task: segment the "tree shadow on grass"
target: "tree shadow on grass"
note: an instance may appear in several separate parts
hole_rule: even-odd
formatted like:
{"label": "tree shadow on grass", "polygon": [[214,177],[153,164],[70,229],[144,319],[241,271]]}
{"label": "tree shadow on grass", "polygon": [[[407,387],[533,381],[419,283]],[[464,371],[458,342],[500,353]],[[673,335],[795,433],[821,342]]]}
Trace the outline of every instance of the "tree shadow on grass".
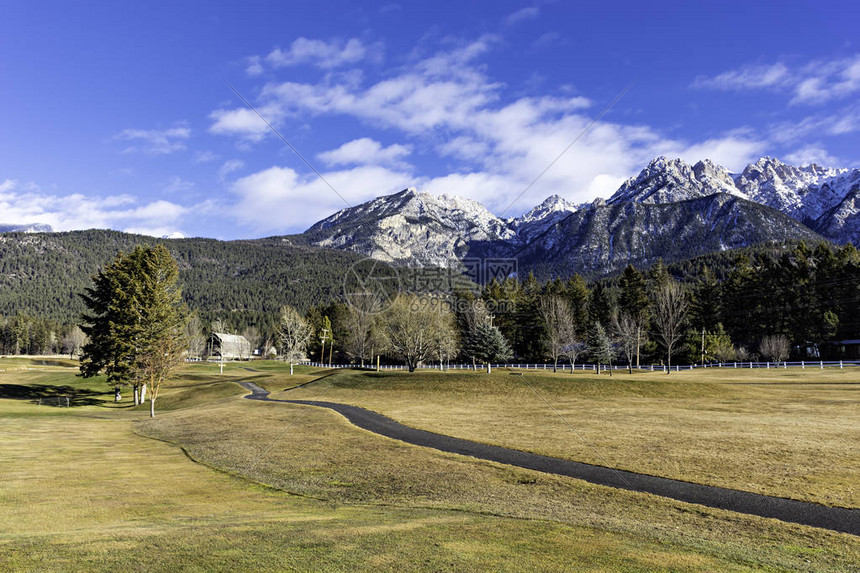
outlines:
{"label": "tree shadow on grass", "polygon": [[29,400],[33,403],[44,405],[68,407],[76,406],[99,405],[107,401],[103,392],[69,386],[43,385],[39,384],[29,385],[0,384],[0,398],[10,399]]}

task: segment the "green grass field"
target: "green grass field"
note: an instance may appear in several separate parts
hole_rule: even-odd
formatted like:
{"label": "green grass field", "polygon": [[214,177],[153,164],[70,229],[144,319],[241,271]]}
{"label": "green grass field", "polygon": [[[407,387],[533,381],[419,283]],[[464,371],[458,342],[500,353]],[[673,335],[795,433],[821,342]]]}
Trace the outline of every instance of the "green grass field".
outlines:
{"label": "green grass field", "polygon": [[[642,450],[626,456],[622,450],[656,432],[678,465],[719,451],[700,445],[697,454],[683,455],[683,449],[702,440],[705,432],[780,445],[772,456],[787,465],[802,462],[788,477],[825,465],[798,498],[822,498],[844,506],[857,498],[840,475],[857,475],[857,393],[838,372],[786,386],[787,374],[772,373],[762,386],[726,385],[749,378],[717,380],[711,372],[688,376],[578,379],[567,377],[426,373],[382,375],[342,371],[312,382],[328,373],[301,369],[291,378],[280,363],[252,363],[253,372],[231,364],[221,376],[212,365],[191,365],[163,393],[152,421],[147,408],[115,403],[101,381],[76,379],[74,367],[0,360],[0,556],[0,570],[267,570],[716,571],[852,571],[860,560],[860,544],[856,537],[617,490],[407,445],[355,428],[334,412],[317,408],[247,401],[235,380],[250,379],[272,390],[275,397],[312,397],[366,405],[412,425],[486,441],[574,457],[590,448],[567,448],[579,438],[563,436],[543,398],[563,414],[599,455],[646,467]],[[742,462],[740,445],[685,472],[774,491],[781,475],[766,481],[758,465],[734,477],[721,466]],[[71,408],[38,405],[36,397],[61,393],[78,397]],[[638,441],[626,436],[639,415]],[[702,419],[700,437],[682,435],[696,430],[695,418]],[[801,458],[816,447],[818,464]],[[282,389],[309,382],[304,388],[284,394]],[[786,437],[794,412],[796,432]]]}

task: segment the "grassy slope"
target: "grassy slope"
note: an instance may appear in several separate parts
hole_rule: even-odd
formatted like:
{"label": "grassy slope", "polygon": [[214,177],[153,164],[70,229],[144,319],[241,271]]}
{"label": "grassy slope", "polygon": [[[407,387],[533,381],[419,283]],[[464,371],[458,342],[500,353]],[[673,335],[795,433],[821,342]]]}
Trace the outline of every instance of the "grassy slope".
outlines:
{"label": "grassy slope", "polygon": [[[860,508],[860,489],[856,480],[860,472],[860,385],[857,370],[756,370],[713,369],[691,373],[615,375],[527,373],[520,377],[501,370],[489,376],[482,373],[355,373],[323,380],[283,395],[292,398],[313,398],[324,392],[321,399],[362,405],[415,427],[489,443],[657,475],[833,505]],[[272,389],[284,388],[283,377],[272,381]]]}
{"label": "grassy slope", "polygon": [[[223,380],[249,376],[268,381],[265,373],[233,371],[216,378],[208,366],[191,369],[183,381],[165,392],[159,417],[148,421],[143,410],[105,404],[65,408],[40,407],[26,400],[0,399],[0,466],[4,478],[0,482],[0,569],[87,570],[265,569],[390,570],[609,570],[848,570],[860,557],[855,537],[707,509],[448,455],[395,442],[355,429],[337,415],[320,409],[242,401],[240,388]],[[68,373],[55,370],[0,372],[0,384],[59,384],[99,390],[98,382],[75,380]],[[222,473],[193,462],[176,446],[142,437],[139,432],[182,444],[193,458],[233,473]],[[255,484],[234,474],[327,501],[298,497]]]}

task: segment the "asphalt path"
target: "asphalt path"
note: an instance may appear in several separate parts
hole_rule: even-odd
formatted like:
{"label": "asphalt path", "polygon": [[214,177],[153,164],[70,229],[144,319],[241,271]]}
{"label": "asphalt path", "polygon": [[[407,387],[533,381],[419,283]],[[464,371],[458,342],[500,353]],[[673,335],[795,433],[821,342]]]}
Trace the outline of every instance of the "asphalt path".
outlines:
{"label": "asphalt path", "polygon": [[476,442],[408,427],[378,413],[359,407],[345,404],[321,401],[271,399],[267,390],[251,382],[239,382],[252,393],[245,397],[252,400],[268,401],[328,408],[342,415],[354,425],[374,433],[411,444],[556,475],[566,476],[605,486],[657,495],[675,500],[831,530],[860,536],[860,510],[827,506],[814,503],[713,486],[699,484],[589,464]]}

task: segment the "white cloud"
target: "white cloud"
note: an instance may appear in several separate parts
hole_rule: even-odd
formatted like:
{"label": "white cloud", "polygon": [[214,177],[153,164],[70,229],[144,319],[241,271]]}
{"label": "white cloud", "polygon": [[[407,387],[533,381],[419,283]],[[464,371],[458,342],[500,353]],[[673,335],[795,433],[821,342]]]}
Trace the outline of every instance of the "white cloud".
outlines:
{"label": "white cloud", "polygon": [[182,219],[191,210],[178,204],[163,200],[140,204],[133,198],[127,195],[119,195],[102,197],[88,196],[78,193],[63,195],[27,190],[27,186],[8,179],[0,185],[0,212],[4,223],[41,223],[50,225],[55,231],[64,231],[95,228],[108,228],[127,231],[149,229],[154,236],[161,236],[177,231]]}
{"label": "white cloud", "polygon": [[854,57],[827,63],[817,63],[811,64],[804,70],[809,76],[802,80],[795,88],[792,103],[820,104],[831,100],[844,98],[860,90],[860,55]]}
{"label": "white cloud", "polygon": [[198,151],[195,155],[195,162],[200,163],[206,163],[215,161],[219,159],[219,155],[207,150],[208,151]]}
{"label": "white cloud", "polygon": [[123,153],[130,153],[139,151],[154,155],[167,154],[186,149],[185,142],[191,135],[191,129],[184,125],[162,130],[125,129],[112,138],[118,141],[129,141],[134,143],[124,149]]}
{"label": "white cloud", "polygon": [[238,200],[230,209],[238,221],[258,233],[281,233],[306,229],[315,222],[348,205],[354,205],[378,196],[398,191],[410,185],[412,181],[411,174],[374,166],[362,166],[349,169],[322,173],[326,180],[335,189],[336,193],[314,174],[301,175],[289,168],[275,166],[238,179],[232,188]]}
{"label": "white cloud", "polygon": [[5,179],[0,185],[0,193],[5,193],[14,189],[17,185],[17,181],[12,179]]}
{"label": "white cloud", "polygon": [[384,148],[378,141],[369,138],[359,138],[346,143],[336,149],[320,153],[316,156],[328,166],[347,165],[368,165],[373,164],[402,167],[406,167],[403,159],[411,153],[412,149],[410,145],[393,144]]}
{"label": "white cloud", "polygon": [[767,148],[767,141],[756,138],[750,134],[739,133],[735,134],[730,133],[722,137],[714,138],[680,147],[671,147],[663,155],[679,157],[691,164],[695,163],[703,159],[710,159],[715,163],[735,172],[740,171],[744,167],[763,155]]}
{"label": "white cloud", "polygon": [[[335,176],[348,189],[356,176],[361,190],[348,198],[351,204],[413,185],[437,194],[446,193],[478,200],[498,214],[517,215],[552,194],[559,194],[576,203],[610,196],[625,179],[635,174],[655,156],[663,154],[682,157],[692,162],[707,158],[736,171],[768,150],[766,141],[747,131],[730,131],[699,142],[669,138],[649,126],[611,122],[608,116],[583,133],[593,120],[598,105],[582,95],[508,98],[503,84],[495,83],[479,60],[500,39],[486,35],[477,40],[418,60],[377,82],[368,83],[360,78],[337,83],[329,74],[316,83],[284,82],[266,84],[260,93],[261,103],[282,118],[298,117],[311,122],[315,116],[351,118],[375,128],[402,135],[402,143],[385,147],[372,138],[362,138],[317,155],[329,166],[361,166],[323,175],[328,179]],[[345,206],[336,195],[314,176],[302,176],[291,170],[277,167],[238,180],[234,189],[240,199],[237,211],[243,224],[270,232],[297,231]],[[415,172],[407,165],[399,163],[411,143],[434,151],[447,160],[433,172]]]}
{"label": "white cloud", "polygon": [[545,48],[553,45],[561,41],[562,37],[560,33],[554,32],[546,32],[539,37],[533,42],[532,47],[535,48]]}
{"label": "white cloud", "polygon": [[195,183],[191,181],[185,180],[178,176],[172,176],[164,188],[164,192],[168,194],[179,194],[184,193],[192,189],[195,185]]}
{"label": "white cloud", "polygon": [[539,8],[535,7],[526,7],[512,13],[504,20],[508,25],[512,25],[522,21],[537,18],[540,14]]}
{"label": "white cloud", "polygon": [[822,166],[837,166],[841,164],[840,160],[829,153],[819,144],[809,144],[785,156],[785,160],[789,163],[797,165],[803,165],[816,164]]}
{"label": "white cloud", "polygon": [[843,135],[860,131],[860,106],[855,105],[840,110],[835,113],[827,114],[817,114],[805,117],[801,120],[780,122],[770,126],[771,137],[776,141],[782,143],[792,143],[810,136],[817,137],[823,135],[836,136]]}
{"label": "white cloud", "polygon": [[783,85],[790,81],[790,73],[788,68],[783,62],[770,65],[747,65],[737,70],[728,71],[711,78],[700,76],[695,80],[693,86],[700,88],[710,88],[724,90],[749,90],[776,87]]}
{"label": "white cloud", "polygon": [[693,87],[723,90],[748,90],[771,89],[785,90],[791,93],[790,104],[820,104],[833,100],[845,98],[860,91],[860,54],[852,57],[829,60],[818,60],[810,62],[805,65],[791,67],[781,62],[769,65],[751,64],[743,66],[736,70],[727,71],[713,77],[700,76],[693,82]]}
{"label": "white cloud", "polygon": [[[287,50],[276,48],[265,57],[265,62],[274,67],[285,67],[306,64],[325,69],[330,69],[346,65],[353,64],[369,59],[379,59],[381,55],[381,44],[367,45],[358,38],[352,38],[344,42],[340,40],[332,40],[328,41],[298,37]],[[262,72],[262,60],[258,57],[252,57],[249,61],[249,65],[246,71],[252,76]]]}
{"label": "white cloud", "polygon": [[246,107],[236,108],[231,110],[219,109],[212,112],[209,117],[215,121],[209,129],[210,133],[225,135],[237,135],[249,141],[258,141],[264,138],[271,130],[267,122],[274,126],[280,121],[282,114],[279,108],[272,106],[265,106],[258,109],[260,115]]}
{"label": "white cloud", "polygon": [[244,161],[237,159],[232,159],[225,162],[219,169],[218,174],[219,180],[224,180],[227,175],[244,167],[245,164]]}
{"label": "white cloud", "polygon": [[248,64],[246,68],[246,73],[250,76],[257,76],[263,73],[264,69],[260,56],[253,56],[248,58]]}

